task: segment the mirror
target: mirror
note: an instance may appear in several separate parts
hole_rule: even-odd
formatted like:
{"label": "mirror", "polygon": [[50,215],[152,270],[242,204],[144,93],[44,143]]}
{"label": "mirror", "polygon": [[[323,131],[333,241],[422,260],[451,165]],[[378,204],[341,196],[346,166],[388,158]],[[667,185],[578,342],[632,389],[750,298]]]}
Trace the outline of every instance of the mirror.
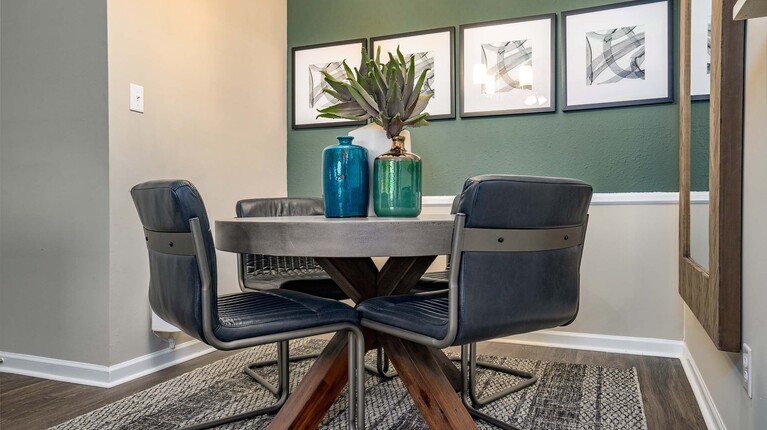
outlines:
{"label": "mirror", "polygon": [[692,102],[690,132],[691,139],[690,158],[691,174],[690,209],[690,258],[702,267],[705,271],[709,271],[709,254],[710,250],[709,243],[709,213],[710,209],[709,198],[709,108],[709,101]]}
{"label": "mirror", "polygon": [[733,21],[733,7],[737,0],[711,0],[710,66],[706,69],[709,73],[710,103],[691,102],[692,90],[698,90],[701,83],[700,67],[694,68],[696,60],[700,65],[700,50],[695,55],[696,43],[699,48],[703,31],[694,20],[707,12],[706,0],[681,0],[680,33],[680,159],[680,222],[679,293],[700,322],[718,349],[733,352],[740,352],[741,334],[741,212],[742,190],[742,125],[744,26],[742,21]]}
{"label": "mirror", "polygon": [[690,86],[691,90],[690,135],[691,144],[690,151],[691,198],[690,217],[690,257],[705,270],[709,270],[709,146],[710,139],[709,130],[711,59],[711,27],[712,5],[711,0],[691,0],[690,57]]}

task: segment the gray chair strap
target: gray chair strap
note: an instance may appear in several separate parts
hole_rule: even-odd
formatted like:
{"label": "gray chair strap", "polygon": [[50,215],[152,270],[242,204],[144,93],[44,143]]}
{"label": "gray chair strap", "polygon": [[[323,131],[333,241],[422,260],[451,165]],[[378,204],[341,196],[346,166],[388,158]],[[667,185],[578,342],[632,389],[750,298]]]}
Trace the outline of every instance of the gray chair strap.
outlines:
{"label": "gray chair strap", "polygon": [[556,228],[536,229],[497,229],[465,228],[462,243],[459,248],[463,251],[474,252],[522,252],[541,251],[561,249],[582,245],[585,237],[586,223],[581,225]]}
{"label": "gray chair strap", "polygon": [[148,248],[157,252],[174,255],[192,256],[196,255],[193,236],[191,232],[187,233],[183,233],[161,232],[149,230],[144,227],[144,232],[146,243]]}

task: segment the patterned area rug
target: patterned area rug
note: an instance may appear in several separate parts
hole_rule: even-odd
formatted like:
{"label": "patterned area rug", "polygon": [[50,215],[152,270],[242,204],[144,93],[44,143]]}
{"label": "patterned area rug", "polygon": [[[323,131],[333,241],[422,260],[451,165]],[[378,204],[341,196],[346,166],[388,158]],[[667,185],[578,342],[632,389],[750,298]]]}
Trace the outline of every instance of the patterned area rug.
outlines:
{"label": "patterned area rug", "polygon": [[[647,429],[637,377],[636,368],[621,369],[490,356],[480,356],[483,360],[535,373],[541,378],[535,385],[484,407],[482,411],[523,429],[540,430],[625,429]],[[242,412],[273,403],[274,399],[268,391],[259,386],[242,371],[245,364],[277,356],[274,344],[250,349],[195,370],[59,425],[55,429],[99,430],[110,429],[173,429]],[[369,374],[366,383],[366,429],[428,429],[398,377],[382,383],[378,377]],[[484,396],[516,382],[515,377],[486,370],[478,370],[478,395]],[[320,429],[347,429],[346,390],[327,414]],[[319,352],[325,343],[319,340],[291,341],[291,355]],[[263,416],[252,420],[224,425],[218,429],[264,429],[272,417]],[[312,360],[291,364],[291,387],[295,387],[309,368]],[[261,373],[276,385],[276,366],[261,369]],[[496,429],[491,425],[477,420],[480,429]]]}

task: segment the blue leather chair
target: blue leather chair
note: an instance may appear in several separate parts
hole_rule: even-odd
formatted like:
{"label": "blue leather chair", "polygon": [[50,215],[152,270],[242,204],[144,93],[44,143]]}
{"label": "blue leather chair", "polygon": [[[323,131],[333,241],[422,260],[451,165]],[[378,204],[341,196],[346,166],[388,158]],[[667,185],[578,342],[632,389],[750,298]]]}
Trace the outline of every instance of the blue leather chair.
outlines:
{"label": "blue leather chair", "polygon": [[[238,254],[237,261],[239,283],[242,292],[268,290],[282,288],[302,292],[314,296],[343,301],[347,296],[312,257],[292,256],[279,256],[255,254]],[[322,198],[252,198],[238,201],[235,207],[236,217],[318,216],[324,215],[324,204]],[[244,371],[255,380],[274,393],[274,387],[267,383],[255,370],[276,364],[278,360],[270,359],[247,364]],[[319,357],[317,353],[289,357],[291,363]]]}
{"label": "blue leather chair", "polygon": [[381,297],[366,300],[358,306],[363,326],[432,347],[461,346],[462,401],[472,415],[505,429],[516,428],[480,411],[481,407],[506,395],[534,384],[536,380],[535,375],[519,371],[514,374],[527,380],[485,398],[477,398],[475,386],[476,342],[570,324],[578,313],[580,265],[593,187],[581,181],[570,179],[498,175],[471,177],[464,185],[455,220],[448,290],[434,293]]}
{"label": "blue leather chair", "polygon": [[189,335],[220,350],[232,350],[270,343],[278,343],[278,387],[274,391],[279,399],[271,406],[189,427],[193,429],[207,428],[278,411],[286,401],[289,394],[289,359],[288,340],[344,330],[349,333],[349,428],[364,427],[364,341],[358,325],[359,315],[354,309],[340,302],[283,289],[218,296],[216,256],[208,218],[202,199],[194,186],[186,180],[158,180],[138,184],[131,189],[131,195],[144,228],[150,266],[149,301],[154,312]]}
{"label": "blue leather chair", "polygon": [[[282,288],[303,292],[315,296],[340,300],[348,299],[347,296],[313,258],[309,257],[238,254],[238,269],[240,286],[243,291]],[[315,216],[324,215],[324,204],[322,198],[253,198],[238,201],[235,208],[237,217]]]}

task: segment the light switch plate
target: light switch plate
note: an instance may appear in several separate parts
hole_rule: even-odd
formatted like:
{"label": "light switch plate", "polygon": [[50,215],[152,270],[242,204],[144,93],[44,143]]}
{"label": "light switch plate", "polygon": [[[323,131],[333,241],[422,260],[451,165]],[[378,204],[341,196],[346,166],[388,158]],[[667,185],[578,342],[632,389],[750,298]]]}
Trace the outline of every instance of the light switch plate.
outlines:
{"label": "light switch plate", "polygon": [[131,83],[130,86],[130,110],[135,112],[142,113],[144,112],[144,90],[143,86]]}

